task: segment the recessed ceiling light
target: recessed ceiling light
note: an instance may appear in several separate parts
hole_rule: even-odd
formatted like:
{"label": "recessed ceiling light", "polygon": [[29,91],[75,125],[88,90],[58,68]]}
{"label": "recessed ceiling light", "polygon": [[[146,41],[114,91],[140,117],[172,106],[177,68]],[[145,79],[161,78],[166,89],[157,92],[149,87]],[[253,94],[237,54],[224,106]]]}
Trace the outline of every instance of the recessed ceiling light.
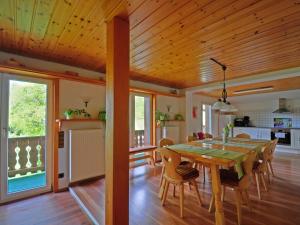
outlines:
{"label": "recessed ceiling light", "polygon": [[275,88],[272,86],[264,86],[266,87],[252,88],[246,89],[234,91],[233,94],[237,94],[248,93],[262,91],[272,90]]}

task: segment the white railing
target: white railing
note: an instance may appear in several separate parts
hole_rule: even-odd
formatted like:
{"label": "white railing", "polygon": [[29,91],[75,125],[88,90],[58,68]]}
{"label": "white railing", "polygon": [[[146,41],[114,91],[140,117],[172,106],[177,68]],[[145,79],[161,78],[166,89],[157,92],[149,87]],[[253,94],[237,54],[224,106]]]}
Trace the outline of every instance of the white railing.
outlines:
{"label": "white railing", "polygon": [[44,163],[45,155],[45,136],[39,136],[37,137],[26,137],[8,138],[8,177],[10,178],[18,176],[22,176],[38,172],[45,171],[45,161]]}
{"label": "white railing", "polygon": [[134,135],[134,145],[137,146],[143,146],[145,143],[144,130],[135,130]]}

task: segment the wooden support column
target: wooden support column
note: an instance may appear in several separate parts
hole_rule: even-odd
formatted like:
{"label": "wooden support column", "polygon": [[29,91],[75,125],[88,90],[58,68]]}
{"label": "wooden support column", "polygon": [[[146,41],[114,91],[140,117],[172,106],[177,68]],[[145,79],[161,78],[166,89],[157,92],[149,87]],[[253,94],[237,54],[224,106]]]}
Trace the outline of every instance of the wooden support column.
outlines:
{"label": "wooden support column", "polygon": [[129,22],[118,17],[114,17],[107,23],[107,59],[106,80],[107,84],[106,89],[106,109],[107,113],[106,130],[106,175],[105,180],[106,184],[105,203],[105,210],[106,214],[105,225],[129,225]]}

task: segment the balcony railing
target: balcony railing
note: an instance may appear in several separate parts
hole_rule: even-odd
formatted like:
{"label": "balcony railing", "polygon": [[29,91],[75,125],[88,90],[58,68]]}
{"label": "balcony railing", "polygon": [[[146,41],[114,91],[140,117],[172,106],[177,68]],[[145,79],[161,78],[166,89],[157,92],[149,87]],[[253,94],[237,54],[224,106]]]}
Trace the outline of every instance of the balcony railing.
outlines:
{"label": "balcony railing", "polygon": [[135,130],[134,135],[134,146],[142,146],[146,143],[145,142],[144,130]]}
{"label": "balcony railing", "polygon": [[46,170],[45,169],[45,136],[40,136],[36,137],[26,137],[8,138],[8,176],[9,178],[26,175]]}

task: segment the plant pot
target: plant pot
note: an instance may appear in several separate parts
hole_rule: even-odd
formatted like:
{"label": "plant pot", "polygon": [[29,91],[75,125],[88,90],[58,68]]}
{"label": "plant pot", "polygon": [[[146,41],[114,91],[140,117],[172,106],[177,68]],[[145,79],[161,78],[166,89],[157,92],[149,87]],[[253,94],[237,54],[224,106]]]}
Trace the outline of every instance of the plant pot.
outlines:
{"label": "plant pot", "polygon": [[73,115],[65,115],[65,118],[68,120],[73,119]]}

